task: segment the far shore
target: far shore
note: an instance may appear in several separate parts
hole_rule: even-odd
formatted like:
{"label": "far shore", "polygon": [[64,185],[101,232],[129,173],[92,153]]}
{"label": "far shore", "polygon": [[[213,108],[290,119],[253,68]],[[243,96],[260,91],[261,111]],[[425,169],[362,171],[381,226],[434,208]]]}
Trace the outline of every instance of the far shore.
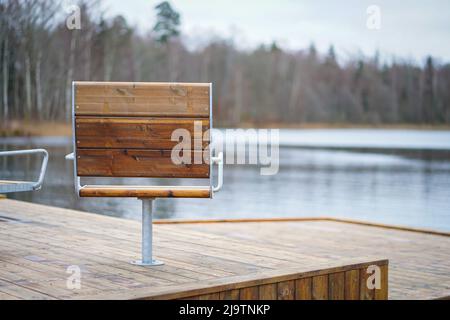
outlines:
{"label": "far shore", "polygon": [[[450,130],[450,124],[445,125],[439,124],[361,124],[339,123],[306,123],[294,124],[273,122],[263,123],[258,123],[244,122],[239,125],[226,125],[218,127],[231,128],[239,127],[242,128],[269,128],[292,129],[371,129],[426,130]],[[29,136],[72,136],[72,126],[70,123],[60,122],[40,121],[42,122],[15,120],[4,124],[0,124],[0,137]]]}

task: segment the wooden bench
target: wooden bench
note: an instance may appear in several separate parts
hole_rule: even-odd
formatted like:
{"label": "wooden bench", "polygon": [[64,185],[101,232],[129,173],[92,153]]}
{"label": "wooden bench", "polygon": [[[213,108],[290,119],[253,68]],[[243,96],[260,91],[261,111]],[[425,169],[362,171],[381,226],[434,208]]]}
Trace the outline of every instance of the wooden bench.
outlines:
{"label": "wooden bench", "polygon": [[[144,211],[150,211],[150,228],[151,226],[151,201],[155,198],[212,198],[213,194],[222,187],[223,158],[221,153],[216,157],[211,157],[210,134],[212,127],[211,95],[212,87],[210,83],[176,83],[80,82],[73,82],[72,93],[73,142],[74,152],[65,158],[74,159],[74,174],[76,191],[80,197],[135,197],[143,200],[143,230],[148,226],[148,213]],[[208,182],[202,186],[154,186],[140,185],[136,186],[116,185],[82,185],[79,180],[84,177],[108,177],[123,178],[127,177],[201,179]],[[191,161],[174,162],[172,150],[181,142],[171,136],[178,128],[190,135],[191,148],[182,152],[187,152]],[[214,163],[218,164],[218,184],[214,188],[212,178],[212,167]]]}

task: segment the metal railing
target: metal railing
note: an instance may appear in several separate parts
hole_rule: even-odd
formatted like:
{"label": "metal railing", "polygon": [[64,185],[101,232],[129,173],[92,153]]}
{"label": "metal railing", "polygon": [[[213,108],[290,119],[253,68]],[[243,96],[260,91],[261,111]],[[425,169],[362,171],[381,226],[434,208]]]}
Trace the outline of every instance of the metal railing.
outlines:
{"label": "metal railing", "polygon": [[0,157],[7,156],[12,156],[34,154],[40,154],[40,153],[44,155],[41,166],[40,171],[39,177],[37,181],[25,181],[3,180],[0,184],[0,193],[22,192],[39,190],[42,186],[44,179],[46,171],[49,156],[47,151],[44,149],[31,149],[27,150],[5,151],[0,151]]}

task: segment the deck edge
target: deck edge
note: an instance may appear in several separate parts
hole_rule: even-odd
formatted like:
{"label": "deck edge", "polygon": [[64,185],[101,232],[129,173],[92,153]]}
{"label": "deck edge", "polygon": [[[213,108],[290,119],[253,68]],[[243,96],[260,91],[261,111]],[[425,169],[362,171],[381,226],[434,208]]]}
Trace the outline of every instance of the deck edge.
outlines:
{"label": "deck edge", "polygon": [[[196,295],[204,295],[221,291],[233,290],[238,289],[301,279],[306,278],[319,276],[332,273],[344,272],[349,270],[366,268],[371,265],[388,266],[389,262],[388,259],[376,257],[362,257],[342,260],[338,262],[324,262],[316,264],[313,266],[304,267],[303,271],[301,267],[284,268],[277,270],[263,271],[250,274],[235,276],[209,280],[201,284],[195,283],[191,283],[175,286],[169,286],[153,289],[150,294],[147,289],[138,289],[131,293],[119,295],[115,294],[102,296],[101,299],[116,300],[154,300],[181,299],[190,297]],[[84,297],[82,299],[98,299],[98,296]]]}

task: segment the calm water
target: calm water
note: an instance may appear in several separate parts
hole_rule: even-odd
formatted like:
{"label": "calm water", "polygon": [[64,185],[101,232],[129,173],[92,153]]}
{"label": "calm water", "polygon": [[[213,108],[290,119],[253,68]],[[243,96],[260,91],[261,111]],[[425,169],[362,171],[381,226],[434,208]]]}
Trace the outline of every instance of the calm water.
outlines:
{"label": "calm water", "polygon": [[[247,165],[225,166],[224,189],[216,195],[214,200],[172,199],[157,199],[155,215],[159,218],[214,218],[331,216],[450,231],[450,132],[435,131],[379,130],[282,130],[281,134],[280,171],[276,176],[260,176],[259,167]],[[72,163],[64,160],[64,155],[72,151],[69,139],[49,137],[30,139],[23,138],[0,140],[0,149],[19,149],[37,147],[45,147],[51,154],[44,189],[33,193],[9,194],[10,198],[140,220],[140,201],[132,199],[77,198],[73,188]],[[31,179],[38,174],[39,160],[31,157],[0,159],[0,179]],[[147,179],[128,179],[127,183],[163,183]]]}

